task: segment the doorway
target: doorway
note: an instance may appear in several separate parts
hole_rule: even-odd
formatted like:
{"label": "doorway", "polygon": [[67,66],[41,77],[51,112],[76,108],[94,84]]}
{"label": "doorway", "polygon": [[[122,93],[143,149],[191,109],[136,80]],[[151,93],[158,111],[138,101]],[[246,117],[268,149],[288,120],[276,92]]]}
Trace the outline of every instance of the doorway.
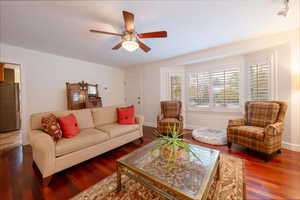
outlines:
{"label": "doorway", "polygon": [[20,129],[21,127],[21,110],[20,101],[21,103],[20,88],[21,79],[20,72],[20,65],[8,63],[0,62],[0,150],[20,145],[21,143]]}
{"label": "doorway", "polygon": [[133,69],[129,69],[126,73],[126,82],[125,84],[126,98],[125,100],[126,104],[130,105],[134,105],[136,112],[136,114],[140,115],[144,113],[143,112],[142,106],[143,102],[141,88],[141,70],[135,68]]}

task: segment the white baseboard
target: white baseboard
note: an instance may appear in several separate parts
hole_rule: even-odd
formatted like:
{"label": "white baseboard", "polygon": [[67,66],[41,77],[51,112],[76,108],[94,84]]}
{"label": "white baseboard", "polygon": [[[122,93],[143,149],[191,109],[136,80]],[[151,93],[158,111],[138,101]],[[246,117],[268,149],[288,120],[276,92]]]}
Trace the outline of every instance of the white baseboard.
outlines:
{"label": "white baseboard", "polygon": [[194,129],[201,128],[199,127],[201,126],[197,125],[186,124],[185,127],[185,129]]}
{"label": "white baseboard", "polygon": [[[144,125],[147,126],[153,127],[157,127],[157,124],[154,122],[144,122]],[[184,128],[187,129],[193,129],[200,128],[200,126],[194,125],[185,125]]]}
{"label": "white baseboard", "polygon": [[283,141],[282,143],[282,147],[289,150],[293,151],[300,152],[300,144],[296,144],[290,143]]}
{"label": "white baseboard", "polygon": [[144,124],[145,126],[156,127],[156,123],[152,122],[144,122]]}

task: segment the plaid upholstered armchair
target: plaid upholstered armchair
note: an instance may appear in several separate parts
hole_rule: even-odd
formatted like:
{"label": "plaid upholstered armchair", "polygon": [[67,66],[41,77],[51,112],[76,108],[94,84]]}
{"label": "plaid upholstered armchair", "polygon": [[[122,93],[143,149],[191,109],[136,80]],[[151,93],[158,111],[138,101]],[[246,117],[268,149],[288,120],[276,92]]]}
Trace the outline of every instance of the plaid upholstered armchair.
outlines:
{"label": "plaid upholstered armchair", "polygon": [[235,143],[263,153],[266,155],[265,159],[269,160],[271,155],[275,152],[280,153],[281,145],[281,137],[283,132],[284,118],[288,107],[285,102],[275,101],[249,101],[245,103],[245,115],[244,119],[236,120],[229,120],[227,131],[228,147],[231,148],[232,143]]}
{"label": "plaid upholstered armchair", "polygon": [[157,116],[157,129],[160,133],[167,134],[170,132],[170,127],[174,127],[175,125],[179,130],[181,134],[183,130],[183,118],[181,115],[182,104],[181,101],[162,101],[161,103],[160,101],[161,109],[161,114]]}

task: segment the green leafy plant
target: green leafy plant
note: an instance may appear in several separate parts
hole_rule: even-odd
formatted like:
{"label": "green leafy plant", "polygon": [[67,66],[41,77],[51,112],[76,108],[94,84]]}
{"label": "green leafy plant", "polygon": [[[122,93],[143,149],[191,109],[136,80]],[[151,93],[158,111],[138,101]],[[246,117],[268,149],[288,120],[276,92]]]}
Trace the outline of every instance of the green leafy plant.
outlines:
{"label": "green leafy plant", "polygon": [[152,152],[156,150],[162,151],[166,149],[166,148],[170,151],[169,155],[167,159],[169,164],[171,161],[172,163],[176,162],[177,158],[177,153],[180,149],[184,149],[185,151],[189,153],[189,152],[196,158],[201,161],[199,157],[197,155],[193,150],[190,144],[186,142],[183,138],[181,133],[178,131],[181,130],[174,125],[172,128],[169,125],[169,132],[171,132],[167,135],[165,135],[155,130],[154,134],[158,137],[159,142],[152,148]]}

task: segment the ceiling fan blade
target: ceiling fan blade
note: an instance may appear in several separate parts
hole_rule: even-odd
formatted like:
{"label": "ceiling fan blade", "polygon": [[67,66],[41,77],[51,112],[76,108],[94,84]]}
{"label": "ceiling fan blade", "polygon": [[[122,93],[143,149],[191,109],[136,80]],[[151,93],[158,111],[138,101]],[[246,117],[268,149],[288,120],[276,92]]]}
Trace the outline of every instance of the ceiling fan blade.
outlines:
{"label": "ceiling fan blade", "polygon": [[134,30],[134,15],[132,13],[125,11],[123,11],[123,15],[125,26],[125,30],[129,32],[133,32]]}
{"label": "ceiling fan blade", "polygon": [[111,49],[116,50],[117,50],[122,46],[122,42],[119,43]]}
{"label": "ceiling fan blade", "polygon": [[123,34],[109,32],[96,30],[91,29],[90,32],[95,33],[99,33],[112,35],[119,36],[123,36]]}
{"label": "ceiling fan blade", "polygon": [[140,48],[145,52],[148,52],[152,49],[149,47],[139,40],[137,40],[137,44],[138,43]]}
{"label": "ceiling fan blade", "polygon": [[141,38],[160,38],[167,37],[167,32],[165,31],[159,31],[157,32],[151,32],[138,34],[138,37]]}

